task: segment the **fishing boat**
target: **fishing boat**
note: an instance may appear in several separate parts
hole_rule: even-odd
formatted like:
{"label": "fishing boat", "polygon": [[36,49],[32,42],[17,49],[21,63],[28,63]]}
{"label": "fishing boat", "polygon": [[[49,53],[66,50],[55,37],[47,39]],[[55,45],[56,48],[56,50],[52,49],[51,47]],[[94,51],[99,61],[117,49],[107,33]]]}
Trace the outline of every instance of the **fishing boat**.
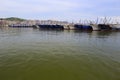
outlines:
{"label": "fishing boat", "polygon": [[75,29],[74,24],[69,24],[69,29],[71,30],[75,30],[76,28]]}
{"label": "fishing boat", "polygon": [[100,29],[97,24],[93,24],[89,25],[91,26],[93,31],[99,31]]}
{"label": "fishing boat", "polygon": [[82,30],[92,30],[92,26],[88,25],[83,25],[82,28]]}
{"label": "fishing boat", "polygon": [[98,28],[100,28],[100,30],[111,30],[112,29],[109,24],[98,24]]}
{"label": "fishing boat", "polygon": [[69,30],[69,28],[70,30],[69,25],[63,25],[64,30]]}
{"label": "fishing boat", "polygon": [[110,26],[112,29],[113,30],[120,30],[120,24],[110,24]]}
{"label": "fishing boat", "polygon": [[76,30],[82,30],[83,29],[83,25],[79,24],[75,24],[74,26]]}
{"label": "fishing boat", "polygon": [[40,29],[63,29],[65,28],[61,25],[38,25]]}
{"label": "fishing boat", "polygon": [[31,26],[35,29],[39,29],[39,27],[40,26],[36,25]]}

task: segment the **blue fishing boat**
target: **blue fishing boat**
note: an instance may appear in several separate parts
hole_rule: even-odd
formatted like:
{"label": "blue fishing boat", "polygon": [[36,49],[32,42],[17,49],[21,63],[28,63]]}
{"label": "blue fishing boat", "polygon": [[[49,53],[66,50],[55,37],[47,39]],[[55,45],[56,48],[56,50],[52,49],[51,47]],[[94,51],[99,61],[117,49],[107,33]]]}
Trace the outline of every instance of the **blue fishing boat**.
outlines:
{"label": "blue fishing boat", "polygon": [[38,25],[40,29],[63,29],[65,28],[61,25]]}
{"label": "blue fishing boat", "polygon": [[82,30],[83,29],[83,25],[81,25],[75,24],[74,26],[76,30]]}
{"label": "blue fishing boat", "polygon": [[83,25],[82,28],[84,30],[92,30],[92,26],[88,25]]}

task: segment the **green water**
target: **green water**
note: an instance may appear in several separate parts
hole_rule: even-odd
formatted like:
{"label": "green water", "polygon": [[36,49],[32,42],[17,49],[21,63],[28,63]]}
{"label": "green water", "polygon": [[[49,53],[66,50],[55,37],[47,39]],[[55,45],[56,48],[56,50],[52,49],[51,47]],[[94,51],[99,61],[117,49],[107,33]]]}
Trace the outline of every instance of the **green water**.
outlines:
{"label": "green water", "polygon": [[120,80],[120,32],[99,32],[95,31],[91,32],[70,31],[64,30],[66,31],[53,31],[43,30],[31,29],[27,29],[13,28],[15,29],[9,28],[11,29],[0,29],[0,80]]}

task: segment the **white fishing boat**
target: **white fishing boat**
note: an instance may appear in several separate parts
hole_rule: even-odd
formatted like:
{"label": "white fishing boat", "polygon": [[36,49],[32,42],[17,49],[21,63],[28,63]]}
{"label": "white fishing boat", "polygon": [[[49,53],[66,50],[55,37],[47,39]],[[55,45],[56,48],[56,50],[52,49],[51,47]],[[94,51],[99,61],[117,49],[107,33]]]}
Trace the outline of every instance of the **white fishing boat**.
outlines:
{"label": "white fishing boat", "polygon": [[110,27],[114,30],[120,30],[120,24],[110,24]]}
{"label": "white fishing boat", "polygon": [[76,28],[75,29],[74,24],[70,24],[69,27],[70,30],[75,30]]}
{"label": "white fishing boat", "polygon": [[65,30],[69,30],[70,29],[68,25],[63,25],[63,27]]}
{"label": "white fishing boat", "polygon": [[93,31],[99,31],[100,29],[97,24],[91,24],[90,26],[92,27]]}

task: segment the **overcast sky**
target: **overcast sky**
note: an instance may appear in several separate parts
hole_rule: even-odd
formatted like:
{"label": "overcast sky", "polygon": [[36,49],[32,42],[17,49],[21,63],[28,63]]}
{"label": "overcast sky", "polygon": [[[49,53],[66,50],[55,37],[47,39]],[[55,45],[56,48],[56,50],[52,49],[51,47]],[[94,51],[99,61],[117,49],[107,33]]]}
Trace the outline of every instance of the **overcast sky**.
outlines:
{"label": "overcast sky", "polygon": [[103,16],[119,16],[120,14],[120,0],[1,0],[0,3],[0,17],[17,17],[31,19],[49,19],[72,20],[78,20],[82,18],[91,18]]}

